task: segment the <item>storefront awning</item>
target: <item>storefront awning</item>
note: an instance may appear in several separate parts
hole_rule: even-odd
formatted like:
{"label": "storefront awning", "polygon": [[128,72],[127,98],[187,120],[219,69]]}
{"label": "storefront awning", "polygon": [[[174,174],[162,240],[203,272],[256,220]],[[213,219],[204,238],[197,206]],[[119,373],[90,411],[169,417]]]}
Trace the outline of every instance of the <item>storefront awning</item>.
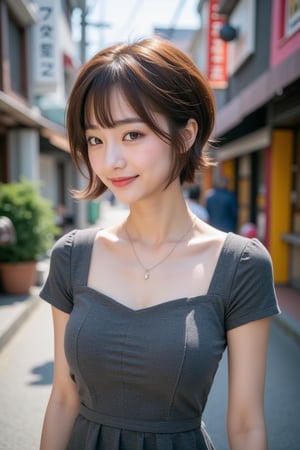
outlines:
{"label": "storefront awning", "polygon": [[25,103],[0,91],[0,125],[12,127],[27,127],[38,128],[43,136],[48,138],[50,142],[55,141],[55,146],[65,151],[69,151],[69,148],[64,127],[47,119],[41,115],[39,108],[36,107],[32,108],[28,108]]}

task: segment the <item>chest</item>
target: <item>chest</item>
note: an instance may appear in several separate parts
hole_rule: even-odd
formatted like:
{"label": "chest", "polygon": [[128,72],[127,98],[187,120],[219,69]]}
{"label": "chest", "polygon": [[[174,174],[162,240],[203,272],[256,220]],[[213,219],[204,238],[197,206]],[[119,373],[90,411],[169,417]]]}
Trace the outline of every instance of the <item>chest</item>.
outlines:
{"label": "chest", "polygon": [[194,393],[208,390],[226,344],[223,322],[223,306],[219,297],[211,295],[188,299],[180,299],[138,311],[134,311],[110,298],[87,287],[78,287],[74,294],[75,303],[67,328],[65,342],[68,361],[78,383],[101,396],[99,403],[109,401],[104,397],[114,393],[114,398],[130,398],[130,402],[134,401],[130,385],[136,393],[142,392],[143,398],[149,394],[149,400],[155,398],[164,405],[168,405],[175,391],[179,397],[188,393],[193,397]]}
{"label": "chest", "polygon": [[156,265],[160,260],[161,254],[155,252],[151,255],[151,263],[143,267],[133,254],[127,251],[116,253],[108,250],[103,246],[96,247],[92,255],[87,283],[89,287],[105,294],[132,309],[137,310],[144,308],[151,307],[183,297],[190,298],[207,294],[217,262],[220,250],[220,246],[211,247],[197,244],[190,247],[183,247],[176,249],[176,253],[171,255],[160,263]]}

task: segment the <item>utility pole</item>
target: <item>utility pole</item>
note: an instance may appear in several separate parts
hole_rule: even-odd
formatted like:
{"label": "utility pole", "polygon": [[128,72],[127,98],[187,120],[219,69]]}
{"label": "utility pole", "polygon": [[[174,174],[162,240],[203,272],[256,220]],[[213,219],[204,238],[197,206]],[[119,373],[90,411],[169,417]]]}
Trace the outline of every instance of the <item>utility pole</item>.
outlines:
{"label": "utility pole", "polygon": [[[86,61],[87,36],[87,27],[90,26],[103,28],[104,27],[110,27],[110,24],[105,23],[101,22],[97,23],[93,22],[89,22],[86,20],[89,13],[89,9],[87,4],[87,0],[80,0],[81,18],[81,33],[80,52],[80,56],[81,62],[83,65]],[[76,227],[81,228],[85,228],[88,224],[87,225],[88,215],[88,206],[89,206],[87,201],[75,202],[75,217]],[[81,189],[85,187],[86,181],[82,174],[78,171],[76,174],[76,183],[77,189]]]}
{"label": "utility pole", "polygon": [[86,0],[81,0],[81,34],[80,53],[81,61],[83,65],[86,61],[86,51],[87,43],[86,30],[87,26],[102,28],[107,28],[111,26],[111,24],[104,22],[87,22],[86,18],[89,12]]}
{"label": "utility pole", "polygon": [[83,65],[86,61],[86,44],[87,46],[86,37],[86,19],[87,11],[86,4],[86,0],[82,0],[81,15],[81,41],[80,50],[81,61]]}

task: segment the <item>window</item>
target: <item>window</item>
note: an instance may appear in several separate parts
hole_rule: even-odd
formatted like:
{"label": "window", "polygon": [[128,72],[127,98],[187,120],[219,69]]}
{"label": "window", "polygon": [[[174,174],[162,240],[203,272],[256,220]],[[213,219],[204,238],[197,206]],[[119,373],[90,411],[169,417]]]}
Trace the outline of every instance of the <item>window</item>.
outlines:
{"label": "window", "polygon": [[25,99],[27,96],[27,78],[26,51],[26,31],[25,26],[20,23],[5,3],[0,3],[1,7],[0,14],[1,23],[0,32],[0,72],[1,70],[0,78],[1,90],[10,95],[12,93]]}
{"label": "window", "polygon": [[8,41],[9,49],[10,73],[11,87],[10,85],[11,90],[21,95],[25,95],[25,88],[24,65],[24,61],[23,57],[24,53],[24,30],[11,18],[13,17],[8,16],[8,31],[9,37]]}

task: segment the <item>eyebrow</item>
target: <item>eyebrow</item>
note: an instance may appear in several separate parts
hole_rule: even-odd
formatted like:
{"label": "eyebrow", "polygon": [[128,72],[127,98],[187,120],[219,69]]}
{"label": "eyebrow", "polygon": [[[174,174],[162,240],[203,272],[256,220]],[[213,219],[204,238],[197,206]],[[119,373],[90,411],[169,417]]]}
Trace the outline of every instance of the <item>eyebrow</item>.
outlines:
{"label": "eyebrow", "polygon": [[[114,128],[118,126],[134,123],[145,123],[143,120],[138,117],[128,117],[130,118],[121,119],[113,122],[113,124],[112,128]],[[98,126],[97,124],[89,123],[85,123],[85,130],[94,130],[98,128]]]}

